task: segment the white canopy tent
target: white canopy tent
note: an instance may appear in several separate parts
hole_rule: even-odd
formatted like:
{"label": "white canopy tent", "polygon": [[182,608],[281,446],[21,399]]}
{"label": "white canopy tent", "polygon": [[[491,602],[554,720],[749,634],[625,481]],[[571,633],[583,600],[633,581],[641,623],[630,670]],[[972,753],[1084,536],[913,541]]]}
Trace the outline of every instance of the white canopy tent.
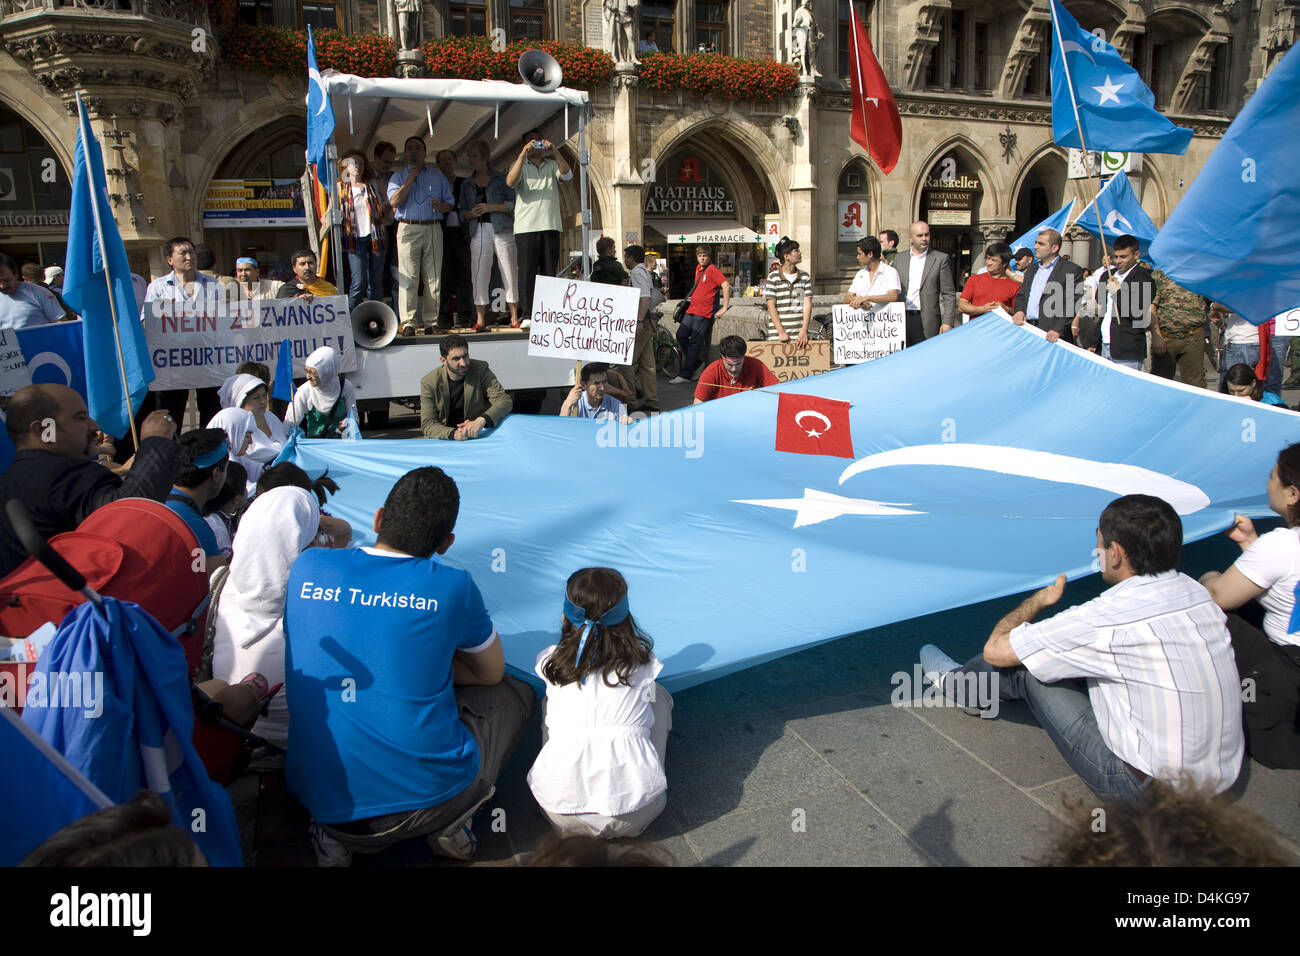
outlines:
{"label": "white canopy tent", "polygon": [[[524,132],[536,128],[555,144],[566,142],[576,133],[578,140],[578,166],[582,221],[583,275],[589,273],[589,207],[586,130],[589,98],[587,92],[562,87],[552,92],[540,92],[525,84],[493,80],[367,78],[327,70],[320,76],[335,116],[334,145],[329,153],[329,179],[334,177],[338,154],[354,147],[371,156],[374,144],[382,139],[395,143],[400,151],[404,140],[414,135],[425,137],[431,159],[438,149],[450,148],[461,155],[468,142],[482,138],[492,146],[492,163],[495,168],[508,167],[518,153]],[[336,255],[336,267],[341,267],[341,253]]]}

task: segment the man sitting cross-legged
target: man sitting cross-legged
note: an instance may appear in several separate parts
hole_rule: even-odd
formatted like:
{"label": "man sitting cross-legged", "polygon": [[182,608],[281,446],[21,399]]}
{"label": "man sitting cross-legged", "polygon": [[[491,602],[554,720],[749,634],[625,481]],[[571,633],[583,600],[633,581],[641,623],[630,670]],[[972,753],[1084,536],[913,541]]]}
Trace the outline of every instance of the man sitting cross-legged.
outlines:
{"label": "man sitting cross-legged", "polygon": [[374,852],[409,838],[423,836],[437,854],[468,860],[476,845],[470,818],[494,793],[496,777],[516,745],[535,703],[533,690],[506,674],[503,647],[470,573],[444,565],[436,558],[451,548],[460,499],[456,483],[439,468],[423,466],[401,477],[374,518],[375,548],[307,550],[293,563],[285,608],[287,695],[290,718],[285,774],[287,787],[312,813],[311,833],[319,865],[348,865],[353,851]]}
{"label": "man sitting cross-legged", "polygon": [[1148,495],[1129,495],[1112,501],[1100,516],[1096,547],[1104,581],[1112,586],[1096,598],[1035,624],[1033,618],[1064,596],[1065,576],[1034,594],[999,622],[980,655],[962,667],[932,644],[920,649],[921,667],[949,699],[960,700],[960,690],[979,684],[970,677],[987,671],[1001,700],[1024,699],[1070,766],[1101,799],[1134,799],[1154,777],[1177,786],[1188,784],[1220,793],[1232,786],[1240,770],[1244,751],[1240,689],[1225,617],[1205,588],[1177,570],[1182,544],[1182,524],[1170,504]]}

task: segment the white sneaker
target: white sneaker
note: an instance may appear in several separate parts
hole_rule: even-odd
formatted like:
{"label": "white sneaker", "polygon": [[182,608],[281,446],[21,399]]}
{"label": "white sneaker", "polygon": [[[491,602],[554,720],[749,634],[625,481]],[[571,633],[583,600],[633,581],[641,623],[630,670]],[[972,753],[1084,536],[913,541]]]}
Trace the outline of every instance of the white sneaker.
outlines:
{"label": "white sneaker", "polygon": [[919,658],[923,673],[923,679],[930,683],[938,689],[940,694],[944,694],[943,680],[949,672],[958,669],[961,665],[935,645],[931,644],[924,644],[919,651]]}
{"label": "white sneaker", "polygon": [[458,830],[453,833],[435,837],[431,835],[427,838],[427,842],[433,852],[437,855],[456,860],[465,861],[471,860],[477,849],[477,839],[469,823],[466,823]]}
{"label": "white sneaker", "polygon": [[674,385],[687,383],[692,380],[690,380],[679,375],[669,380],[669,384],[674,384]]}
{"label": "white sneaker", "polygon": [[349,867],[352,859],[352,851],[326,832],[321,825],[313,821],[309,828],[309,833],[315,853],[318,867]]}

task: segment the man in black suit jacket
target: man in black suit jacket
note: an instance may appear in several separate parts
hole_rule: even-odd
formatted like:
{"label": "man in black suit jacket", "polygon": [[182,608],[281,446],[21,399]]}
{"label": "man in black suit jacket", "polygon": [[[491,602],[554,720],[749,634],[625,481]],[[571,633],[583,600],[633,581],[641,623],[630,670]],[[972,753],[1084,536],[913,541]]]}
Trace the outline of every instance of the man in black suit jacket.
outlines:
{"label": "man in black suit jacket", "polygon": [[[917,221],[910,227],[910,249],[906,252],[900,252],[893,263],[898,273],[906,312],[906,331],[907,345],[911,346],[950,329],[960,322],[956,304],[956,293],[951,262],[946,254],[930,247],[930,228],[924,221]],[[915,290],[910,288],[914,263],[919,277]]]}
{"label": "man in black suit jacket", "polygon": [[1049,342],[1061,338],[1073,342],[1072,324],[1079,311],[1079,304],[1084,291],[1082,269],[1077,265],[1062,259],[1059,254],[1062,238],[1059,232],[1053,229],[1045,229],[1037,234],[1034,249],[1038,262],[1026,269],[1020,291],[1015,298],[1013,320],[1020,325],[1027,320],[1047,332]]}
{"label": "man in black suit jacket", "polygon": [[[1139,263],[1139,242],[1133,235],[1121,235],[1114,241],[1111,268],[1102,273],[1098,281],[1097,291],[1100,341],[1099,354],[1117,363],[1139,369],[1147,355],[1146,333],[1150,327],[1150,309],[1155,290],[1152,270]],[[1109,345],[1105,344],[1105,328],[1110,322]]]}

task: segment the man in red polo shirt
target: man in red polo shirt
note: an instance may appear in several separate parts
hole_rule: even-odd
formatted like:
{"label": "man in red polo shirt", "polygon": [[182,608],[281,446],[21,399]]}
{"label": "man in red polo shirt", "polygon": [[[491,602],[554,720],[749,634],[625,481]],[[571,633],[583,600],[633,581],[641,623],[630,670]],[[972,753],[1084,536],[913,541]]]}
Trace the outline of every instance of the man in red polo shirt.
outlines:
{"label": "man in red polo shirt", "polygon": [[761,360],[746,356],[746,342],[738,336],[732,335],[724,338],[719,346],[722,357],[708,366],[701,375],[696,387],[694,404],[757,388],[778,384],[780,382]]}
{"label": "man in red polo shirt", "polygon": [[[671,380],[669,384],[681,384],[691,380],[700,364],[700,352],[706,347],[711,321],[728,311],[731,291],[730,285],[721,271],[712,264],[708,248],[702,245],[696,247],[697,267],[687,312],[676,333],[678,342],[684,354],[679,375]],[[717,309],[719,292],[721,297],[721,307]]]}

